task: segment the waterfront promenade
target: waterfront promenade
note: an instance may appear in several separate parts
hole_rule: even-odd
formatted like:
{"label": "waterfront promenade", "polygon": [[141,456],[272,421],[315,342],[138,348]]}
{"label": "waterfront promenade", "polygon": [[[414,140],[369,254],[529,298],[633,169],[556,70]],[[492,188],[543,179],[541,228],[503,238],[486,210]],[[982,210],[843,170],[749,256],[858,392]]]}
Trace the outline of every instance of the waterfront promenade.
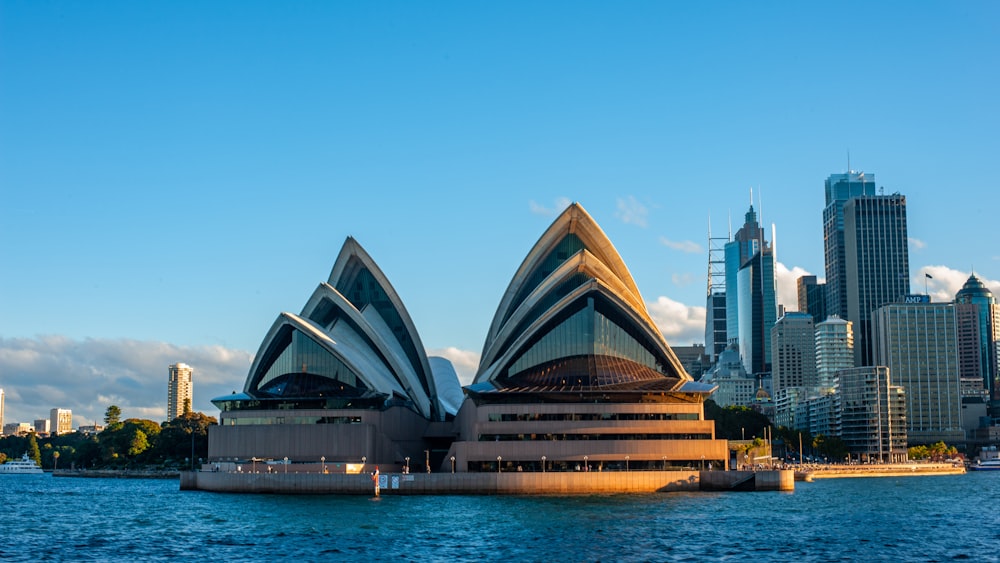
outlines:
{"label": "waterfront promenade", "polygon": [[[439,495],[443,494],[492,495],[556,494],[561,495],[672,492],[710,490],[775,491],[794,491],[794,478],[792,470],[778,471],[664,471],[586,472],[434,473],[403,474],[389,473],[380,475],[381,495]],[[187,471],[180,474],[180,490],[201,490],[221,492],[311,494],[373,494],[374,487],[370,474],[262,473],[210,471],[193,472]]]}
{"label": "waterfront promenade", "polygon": [[966,470],[964,465],[948,463],[937,463],[909,462],[911,463],[891,464],[821,465],[810,466],[801,472],[815,479],[869,477],[890,477],[928,475],[945,475],[964,474]]}

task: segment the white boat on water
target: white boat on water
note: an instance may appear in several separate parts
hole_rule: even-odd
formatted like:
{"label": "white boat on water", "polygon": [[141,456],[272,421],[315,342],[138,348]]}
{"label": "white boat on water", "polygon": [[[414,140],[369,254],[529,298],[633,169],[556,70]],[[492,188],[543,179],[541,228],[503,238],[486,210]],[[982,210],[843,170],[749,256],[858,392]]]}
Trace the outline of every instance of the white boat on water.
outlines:
{"label": "white boat on water", "polygon": [[25,452],[20,460],[12,460],[0,465],[0,475],[13,474],[42,474],[43,471]]}
{"label": "white boat on water", "polygon": [[1000,460],[992,459],[993,460],[981,461],[970,465],[968,469],[975,471],[1000,471]]}

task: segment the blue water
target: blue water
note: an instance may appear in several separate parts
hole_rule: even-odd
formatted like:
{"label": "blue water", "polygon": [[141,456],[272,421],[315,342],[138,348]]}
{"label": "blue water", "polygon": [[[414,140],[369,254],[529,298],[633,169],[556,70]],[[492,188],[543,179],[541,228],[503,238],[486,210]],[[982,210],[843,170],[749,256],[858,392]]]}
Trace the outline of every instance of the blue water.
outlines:
{"label": "blue water", "polygon": [[180,491],[176,480],[129,480],[7,476],[0,477],[0,502],[5,512],[0,527],[0,560],[9,561],[308,561],[499,561],[784,561],[807,562],[848,561],[997,561],[1000,553],[1000,472],[950,476],[818,480],[813,483],[799,483],[792,493],[684,493],[571,497],[387,496],[382,497],[243,495]]}

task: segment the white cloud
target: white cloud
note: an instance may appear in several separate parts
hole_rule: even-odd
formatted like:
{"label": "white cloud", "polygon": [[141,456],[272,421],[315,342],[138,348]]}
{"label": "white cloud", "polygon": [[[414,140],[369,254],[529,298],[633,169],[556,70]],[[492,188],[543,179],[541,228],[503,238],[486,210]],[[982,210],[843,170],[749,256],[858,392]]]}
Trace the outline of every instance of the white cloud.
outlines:
{"label": "white cloud", "polygon": [[704,342],[704,336],[706,312],[705,307],[689,306],[661,295],[655,302],[647,303],[647,308],[652,318],[669,344],[674,345],[686,345]]}
{"label": "white cloud", "polygon": [[124,418],[147,418],[160,422],[166,415],[167,370],[170,364],[182,362],[194,367],[194,409],[216,417],[218,412],[209,399],[242,389],[253,356],[249,352],[226,349],[219,346],[185,347],[163,342],[139,341],[124,339],[87,339],[79,341],[55,334],[31,338],[0,338],[0,386],[5,392],[5,422],[28,422],[47,417],[51,408],[67,408],[73,411],[75,425],[102,421],[106,408],[112,404],[120,406]]}
{"label": "white cloud", "polygon": [[563,197],[558,197],[554,203],[554,207],[548,208],[532,200],[529,201],[529,208],[532,214],[546,216],[556,216],[570,206],[572,202],[569,198]]}
{"label": "white cloud", "polygon": [[[916,276],[911,280],[911,293],[922,293],[926,290],[930,295],[933,302],[949,302],[954,300],[956,294],[970,277],[970,272],[961,271],[944,266],[924,266],[919,269]],[[1000,296],[1000,281],[992,280],[977,276],[995,296]],[[926,274],[931,275],[931,279],[926,278]]]}
{"label": "white cloud", "polygon": [[632,196],[625,199],[619,198],[617,201],[617,211],[615,216],[627,224],[634,224],[641,227],[645,227],[648,225],[647,221],[648,211],[646,207],[640,203]]}
{"label": "white cloud", "polygon": [[460,382],[463,386],[471,384],[478,369],[480,358],[480,353],[461,349],[454,347],[447,347],[438,349],[426,350],[427,356],[438,356],[446,358],[452,363]]}
{"label": "white cloud", "polygon": [[777,293],[776,298],[777,304],[784,305],[787,311],[793,311],[798,310],[797,283],[798,278],[802,276],[811,275],[808,271],[803,268],[796,266],[791,269],[789,269],[779,261],[776,266],[775,273],[777,288]]}
{"label": "white cloud", "polygon": [[689,241],[674,241],[664,237],[660,237],[660,243],[672,249],[691,254],[696,254],[704,252],[703,247],[695,242]]}
{"label": "white cloud", "polygon": [[926,243],[925,243],[919,239],[910,236],[908,240],[911,247],[915,250],[921,250],[926,247]]}

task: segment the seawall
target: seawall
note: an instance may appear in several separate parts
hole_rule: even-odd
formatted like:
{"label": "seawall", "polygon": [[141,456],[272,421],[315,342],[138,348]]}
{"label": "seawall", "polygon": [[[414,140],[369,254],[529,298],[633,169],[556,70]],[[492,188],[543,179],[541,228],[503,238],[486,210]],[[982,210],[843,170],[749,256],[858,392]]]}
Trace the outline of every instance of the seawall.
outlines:
{"label": "seawall", "polygon": [[806,474],[815,479],[830,478],[875,477],[890,477],[928,475],[946,475],[963,474],[967,471],[963,465],[956,465],[948,463],[907,463],[901,464],[849,465],[824,465],[809,469]]}
{"label": "seawall", "polygon": [[[473,495],[514,495],[537,494],[564,495],[593,494],[619,494],[711,490],[794,491],[793,471],[672,471],[481,473],[381,474],[381,494],[391,495],[450,494]],[[374,488],[371,476],[365,474],[199,472],[185,471],[180,474],[180,490],[198,490],[237,493],[317,494],[343,494],[372,495]]]}

